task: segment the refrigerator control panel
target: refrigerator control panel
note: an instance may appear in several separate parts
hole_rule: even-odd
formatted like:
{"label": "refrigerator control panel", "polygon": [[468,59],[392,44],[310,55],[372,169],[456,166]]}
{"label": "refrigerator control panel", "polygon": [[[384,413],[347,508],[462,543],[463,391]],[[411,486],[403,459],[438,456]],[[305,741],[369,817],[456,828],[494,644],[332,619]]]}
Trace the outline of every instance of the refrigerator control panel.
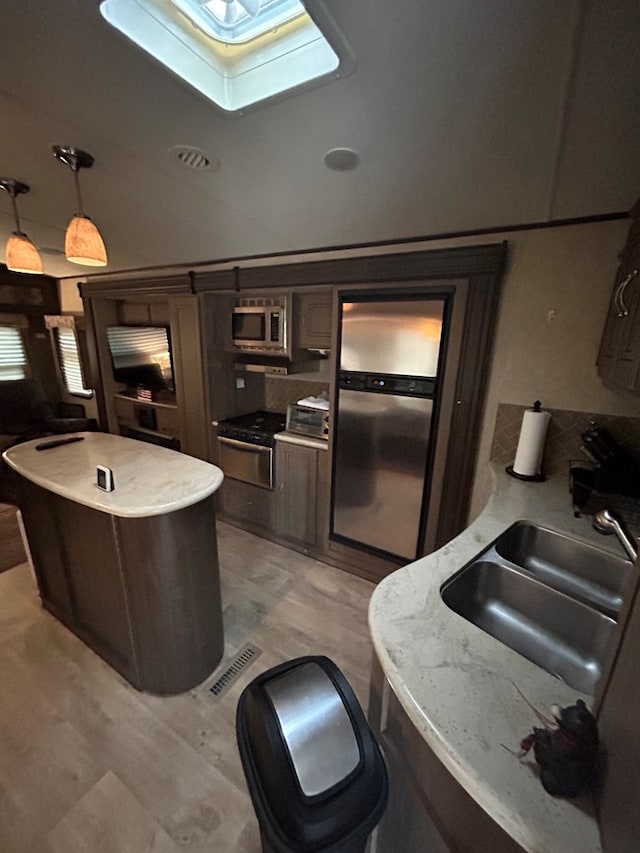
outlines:
{"label": "refrigerator control panel", "polygon": [[432,396],[435,391],[436,380],[432,378],[389,375],[391,374],[375,374],[340,372],[340,388],[347,389],[412,396]]}

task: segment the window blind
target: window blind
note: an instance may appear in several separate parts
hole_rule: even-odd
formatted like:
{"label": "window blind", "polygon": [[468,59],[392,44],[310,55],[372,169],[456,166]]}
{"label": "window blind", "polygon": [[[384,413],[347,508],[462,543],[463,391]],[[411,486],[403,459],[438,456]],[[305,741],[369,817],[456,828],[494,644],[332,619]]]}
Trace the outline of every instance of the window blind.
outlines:
{"label": "window blind", "polygon": [[107,336],[110,350],[116,367],[139,363],[146,363],[150,360],[168,360],[169,354],[169,347],[167,333],[165,327],[131,327],[107,327]]}
{"label": "window blind", "polygon": [[26,354],[21,334],[19,329],[7,326],[0,326],[0,380],[16,380],[26,378],[28,369]]}
{"label": "window blind", "polygon": [[63,327],[57,327],[56,333],[60,363],[65,385],[70,394],[89,397],[93,395],[93,390],[84,388],[82,372],[75,332],[73,328]]}

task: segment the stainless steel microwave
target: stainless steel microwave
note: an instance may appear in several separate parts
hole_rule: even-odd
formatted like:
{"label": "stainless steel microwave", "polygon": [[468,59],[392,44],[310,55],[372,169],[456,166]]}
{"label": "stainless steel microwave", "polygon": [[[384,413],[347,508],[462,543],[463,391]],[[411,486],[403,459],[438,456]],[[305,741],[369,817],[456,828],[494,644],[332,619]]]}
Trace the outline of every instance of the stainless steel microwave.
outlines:
{"label": "stainless steel microwave", "polygon": [[328,440],[329,428],[329,412],[326,410],[296,404],[287,406],[286,430],[289,432],[318,438]]}
{"label": "stainless steel microwave", "polygon": [[234,307],[232,315],[232,336],[234,349],[242,352],[283,356],[289,356],[288,333],[287,301],[283,299],[281,304],[273,304],[273,300],[264,300],[262,305],[260,299],[246,300],[253,304],[241,304]]}

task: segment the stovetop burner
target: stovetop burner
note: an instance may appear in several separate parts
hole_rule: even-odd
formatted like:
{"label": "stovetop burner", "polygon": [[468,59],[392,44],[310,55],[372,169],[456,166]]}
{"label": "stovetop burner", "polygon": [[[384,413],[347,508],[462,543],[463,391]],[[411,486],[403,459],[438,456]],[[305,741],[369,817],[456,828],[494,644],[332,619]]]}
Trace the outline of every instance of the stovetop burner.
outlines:
{"label": "stovetop burner", "polygon": [[258,411],[229,418],[219,422],[218,427],[218,435],[254,444],[266,446],[273,446],[275,433],[285,430],[286,416],[279,413],[260,410]]}

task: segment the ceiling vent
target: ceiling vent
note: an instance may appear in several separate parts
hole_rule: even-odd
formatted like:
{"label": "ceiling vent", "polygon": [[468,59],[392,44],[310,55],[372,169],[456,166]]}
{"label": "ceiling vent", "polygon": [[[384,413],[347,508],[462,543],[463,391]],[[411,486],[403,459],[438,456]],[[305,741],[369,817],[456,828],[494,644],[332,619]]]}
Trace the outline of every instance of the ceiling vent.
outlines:
{"label": "ceiling vent", "polygon": [[171,148],[168,153],[171,159],[194,171],[212,170],[216,170],[220,165],[218,160],[209,158],[201,149],[192,146],[184,145],[179,145]]}

